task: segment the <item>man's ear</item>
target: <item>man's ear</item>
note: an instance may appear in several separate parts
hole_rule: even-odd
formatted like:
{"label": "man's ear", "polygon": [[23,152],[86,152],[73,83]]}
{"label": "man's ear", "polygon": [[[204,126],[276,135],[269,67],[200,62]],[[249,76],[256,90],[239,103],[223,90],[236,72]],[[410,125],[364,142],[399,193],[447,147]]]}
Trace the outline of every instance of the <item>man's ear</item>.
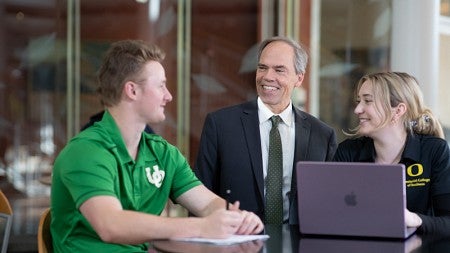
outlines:
{"label": "man's ear", "polygon": [[126,95],[126,97],[133,99],[136,97],[136,92],[137,88],[135,83],[131,81],[127,81],[124,86],[123,91],[124,91],[124,95]]}
{"label": "man's ear", "polygon": [[297,75],[298,79],[295,85],[295,87],[299,87],[301,86],[304,79],[304,76],[306,76],[302,73],[298,74]]}

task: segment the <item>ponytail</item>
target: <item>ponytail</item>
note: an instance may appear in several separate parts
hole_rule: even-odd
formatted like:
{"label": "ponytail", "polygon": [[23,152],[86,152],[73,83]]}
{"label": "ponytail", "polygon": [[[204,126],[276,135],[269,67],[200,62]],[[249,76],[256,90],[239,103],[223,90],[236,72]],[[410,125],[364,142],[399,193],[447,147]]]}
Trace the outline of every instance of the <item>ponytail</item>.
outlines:
{"label": "ponytail", "polygon": [[444,139],[445,138],[442,127],[438,120],[434,117],[433,113],[429,109],[425,109],[425,110],[420,117],[414,120],[410,121],[409,126],[407,127],[411,133],[421,134],[426,135],[430,135]]}

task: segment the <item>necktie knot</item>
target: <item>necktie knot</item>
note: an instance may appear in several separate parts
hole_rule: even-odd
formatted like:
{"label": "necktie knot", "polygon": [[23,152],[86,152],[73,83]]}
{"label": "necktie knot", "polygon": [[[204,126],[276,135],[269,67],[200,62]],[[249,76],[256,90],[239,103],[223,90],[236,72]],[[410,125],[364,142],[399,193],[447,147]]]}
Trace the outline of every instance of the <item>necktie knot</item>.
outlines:
{"label": "necktie knot", "polygon": [[280,116],[276,115],[275,115],[270,118],[270,119],[272,123],[272,127],[275,128],[277,128],[279,124],[282,120]]}

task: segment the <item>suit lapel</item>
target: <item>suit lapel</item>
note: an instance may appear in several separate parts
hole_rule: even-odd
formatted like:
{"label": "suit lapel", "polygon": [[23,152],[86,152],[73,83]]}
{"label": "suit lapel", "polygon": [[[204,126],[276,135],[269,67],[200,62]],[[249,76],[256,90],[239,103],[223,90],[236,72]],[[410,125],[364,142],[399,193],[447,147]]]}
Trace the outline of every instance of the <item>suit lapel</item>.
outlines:
{"label": "suit lapel", "polygon": [[294,107],[295,117],[295,148],[294,161],[294,165],[295,167],[295,162],[301,160],[306,160],[308,153],[307,155],[308,150],[307,148],[310,141],[310,135],[311,127],[310,123],[307,119],[307,118],[301,111]]}
{"label": "suit lapel", "polygon": [[296,162],[302,160],[307,160],[307,156],[308,144],[310,140],[310,135],[311,127],[310,123],[305,115],[299,110],[295,106],[293,107],[295,114],[295,146],[292,176],[291,181],[291,189],[289,197],[290,199],[289,224],[298,224],[298,213],[297,192],[296,169]]}
{"label": "suit lapel", "polygon": [[250,160],[252,167],[257,186],[262,200],[264,196],[264,183],[263,174],[262,157],[259,124],[258,114],[257,103],[255,99],[254,101],[244,104],[243,113],[241,117],[242,125],[244,132],[244,137],[246,141],[250,156]]}

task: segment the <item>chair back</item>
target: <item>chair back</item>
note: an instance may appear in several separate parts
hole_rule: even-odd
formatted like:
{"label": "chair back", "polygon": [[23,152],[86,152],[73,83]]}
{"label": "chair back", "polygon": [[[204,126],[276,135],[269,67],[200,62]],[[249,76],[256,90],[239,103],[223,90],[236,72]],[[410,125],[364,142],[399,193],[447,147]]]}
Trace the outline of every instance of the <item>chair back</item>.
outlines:
{"label": "chair back", "polygon": [[9,201],[2,191],[0,189],[0,252],[2,253],[6,253],[7,251],[9,240],[11,230],[13,214]]}
{"label": "chair back", "polygon": [[40,218],[38,230],[38,252],[41,253],[49,253],[53,252],[53,248],[51,230],[50,232],[51,215],[50,208],[47,208],[42,214]]}

